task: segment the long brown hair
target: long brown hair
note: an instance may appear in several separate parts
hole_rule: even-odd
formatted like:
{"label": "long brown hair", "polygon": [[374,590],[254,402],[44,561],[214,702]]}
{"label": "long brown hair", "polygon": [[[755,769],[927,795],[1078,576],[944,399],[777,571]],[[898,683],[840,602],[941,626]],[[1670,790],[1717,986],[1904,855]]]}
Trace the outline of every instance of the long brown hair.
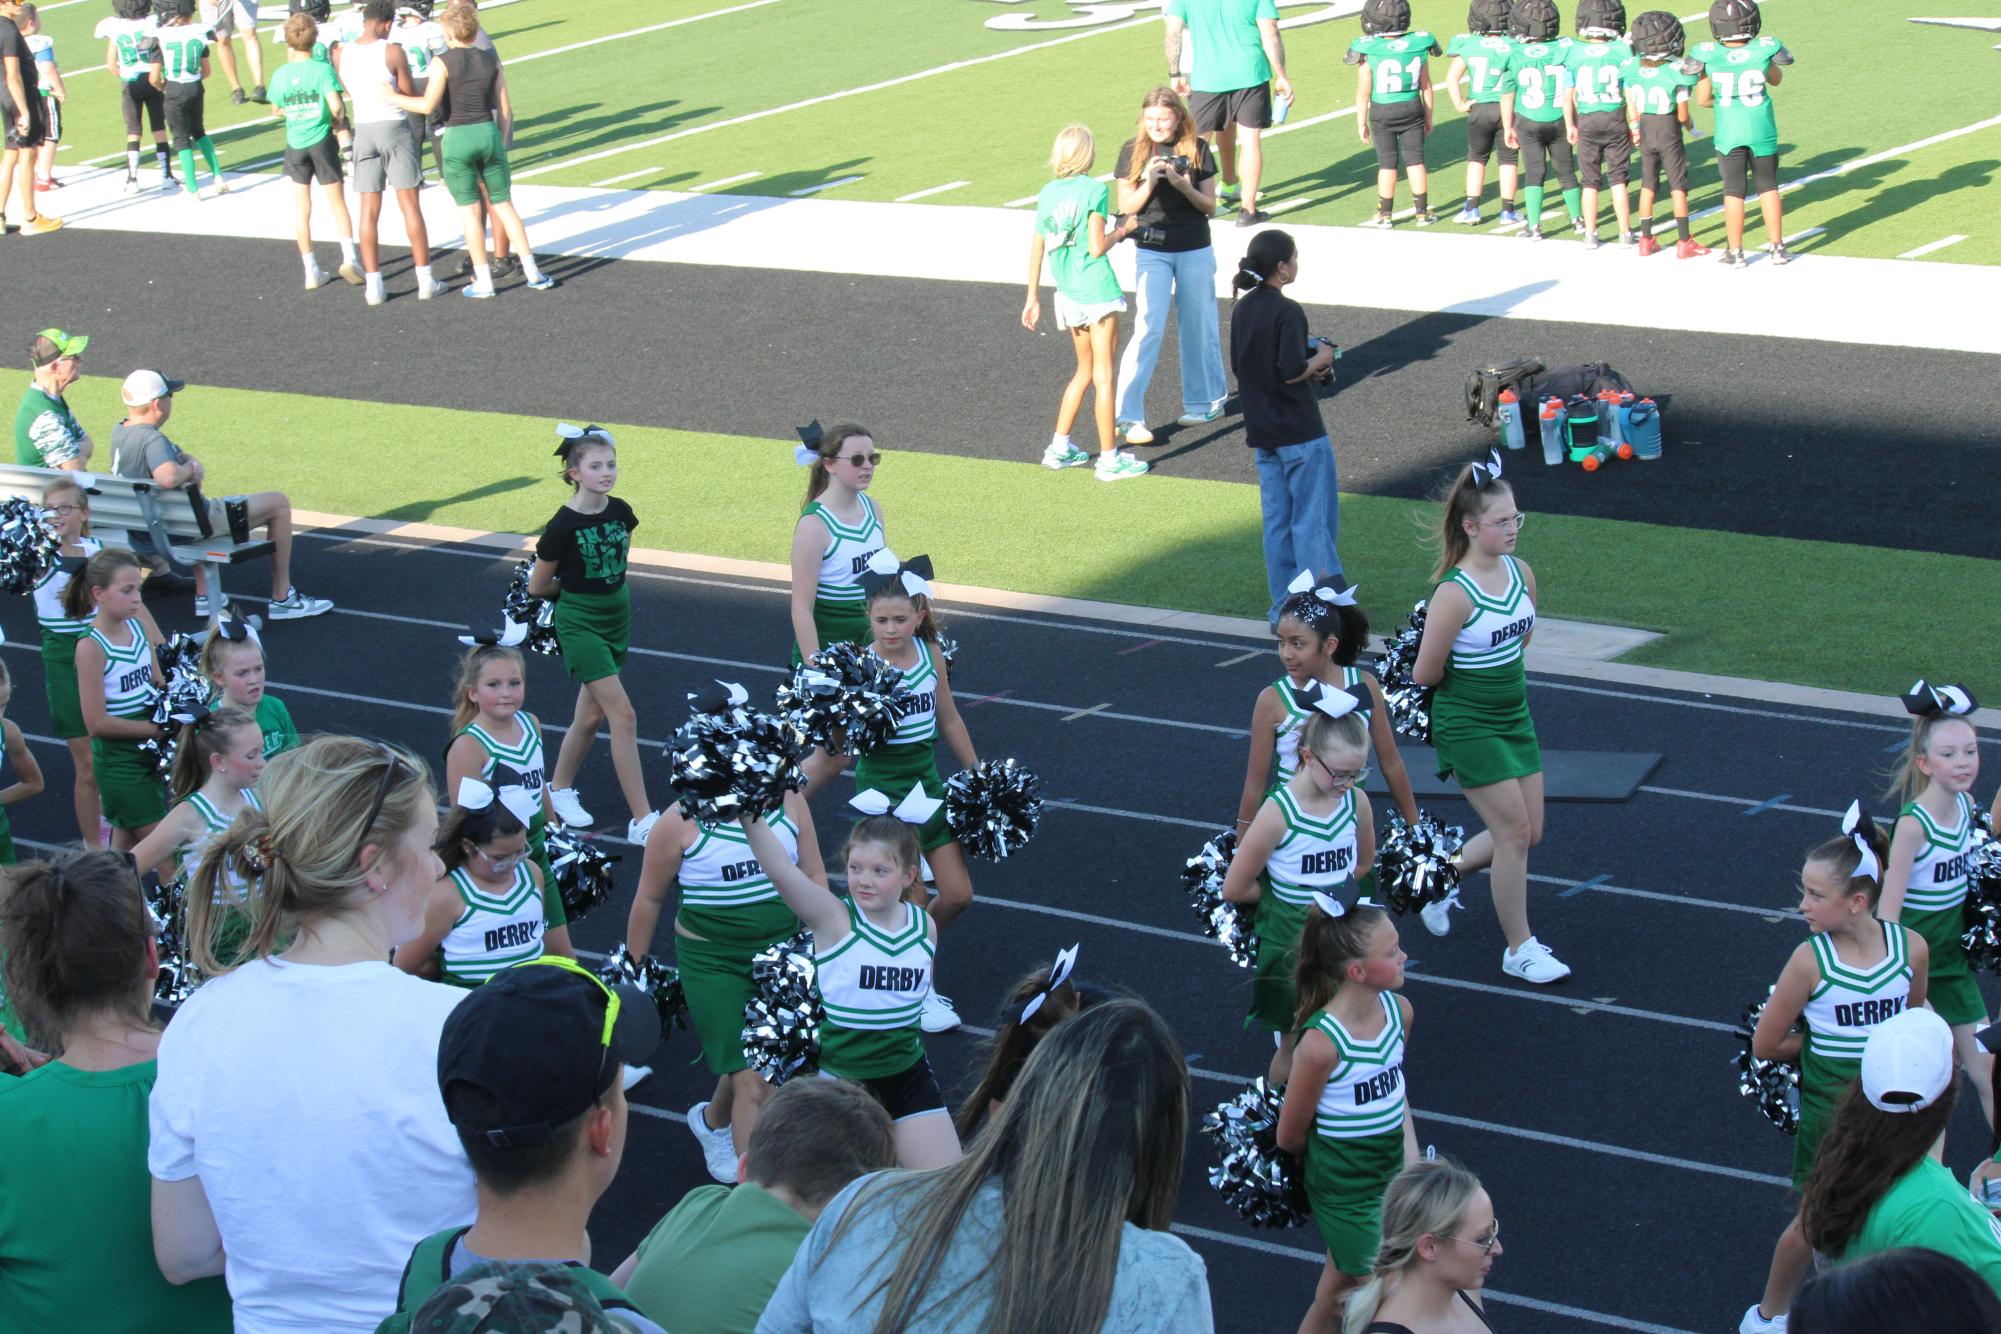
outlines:
{"label": "long brown hair", "polygon": [[[970,1142],[991,1111],[991,1104],[1005,1101],[1028,1057],[1055,1026],[1083,1009],[1086,1000],[1070,982],[1065,981],[1050,989],[1041,1005],[1026,1019],[1004,1018],[988,1044],[988,1063],[977,1085],[963,1101],[953,1119],[961,1143]],[[1005,1014],[1018,1015],[1021,1007],[1043,990],[1051,971],[1046,965],[1021,978],[1010,992]]]}
{"label": "long brown hair", "polygon": [[1801,1227],[1811,1247],[1838,1259],[1860,1231],[1868,1213],[1896,1181],[1918,1164],[1947,1129],[1957,1097],[1956,1079],[1932,1105],[1913,1113],[1882,1112],[1867,1100],[1859,1080],[1849,1084],[1821,1143],[1816,1161],[1802,1188]]}
{"label": "long brown hair", "polygon": [[145,945],[154,932],[138,881],[127,855],[101,848],[60,853],[53,862],[29,861],[0,870],[0,934],[7,946],[3,960],[6,990],[36,1045],[59,1055],[64,1030],[98,1013],[114,1013],[137,1024],[149,1023],[148,999],[140,984],[144,969]]}
{"label": "long brown hair", "polygon": [[1141,1000],[1117,998],[1091,1007],[1054,1029],[1029,1057],[1009,1098],[960,1162],[938,1170],[884,1174],[863,1187],[832,1231],[827,1254],[852,1233],[856,1245],[876,1250],[894,1266],[861,1300],[884,1300],[873,1334],[897,1334],[949,1293],[931,1291],[947,1252],[981,1191],[991,1182],[1002,1186],[1003,1224],[979,1283],[991,1292],[985,1327],[1014,1334],[1075,1334],[1101,1329],[1110,1307],[1125,1224],[1162,1232],[1171,1224],[1187,1131],[1189,1080],[1180,1047],[1164,1021]]}
{"label": "long brown hair", "polygon": [[497,645],[477,645],[462,655],[454,688],[453,709],[449,730],[454,738],[479,716],[479,707],[469,698],[486,666],[497,661],[508,661],[525,673],[523,656],[514,648]]}
{"label": "long brown hair", "polygon": [[811,466],[802,511],[813,503],[826,489],[830,481],[828,462],[839,456],[846,441],[859,437],[874,440],[873,433],[866,427],[853,423],[842,423],[824,431],[816,448],[818,457]]}
{"label": "long brown hair", "polygon": [[1153,141],[1146,128],[1144,112],[1155,107],[1171,107],[1177,115],[1177,126],[1174,141],[1174,153],[1189,158],[1191,162],[1200,164],[1202,144],[1195,122],[1185,102],[1172,88],[1164,85],[1155,87],[1142,100],[1141,112],[1133,140],[1127,175],[1127,182],[1136,187],[1144,176],[1148,164],[1153,155]]}
{"label": "long brown hair", "polygon": [[196,722],[185,724],[180,731],[170,778],[170,787],[175,801],[184,801],[201,788],[213,771],[212,759],[228,749],[239,732],[246,728],[255,729],[259,726],[251,713],[236,707],[225,705],[214,709]]}
{"label": "long brown hair", "polygon": [[1953,724],[1963,724],[1977,737],[1977,732],[1968,716],[1938,713],[1914,718],[1909,745],[1900,754],[1888,793],[1901,804],[1914,801],[1932,782],[1918,767],[1918,760],[1927,755],[1931,739],[1939,728]]}
{"label": "long brown hair", "polygon": [[105,547],[92,556],[77,569],[66,586],[63,595],[63,610],[71,619],[83,619],[95,615],[96,609],[92,597],[93,591],[109,587],[122,571],[128,568],[142,568],[142,564],[133,552],[125,548]]}
{"label": "long brown hair", "polygon": [[[1836,882],[1842,885],[1843,897],[1859,894],[1865,895],[1873,913],[1882,890],[1880,870],[1876,877],[1859,874],[1862,854],[1852,838],[1842,834],[1819,845],[1808,854],[1807,863],[1825,865]],[[1888,863],[1890,852],[1890,839],[1875,821],[1864,816],[1858,829],[1870,847],[1880,867]],[[1887,931],[1896,924],[1886,924]]]}
{"label": "long brown hair", "polygon": [[1296,997],[1295,1029],[1301,1029],[1333,1000],[1345,976],[1348,965],[1364,957],[1377,926],[1390,920],[1386,911],[1372,904],[1357,903],[1339,917],[1329,917],[1316,906],[1311,908],[1300,939],[1294,976]]}
{"label": "long brown hair", "polygon": [[1434,582],[1441,580],[1469,553],[1471,543],[1463,525],[1468,522],[1477,522],[1492,502],[1504,495],[1513,496],[1508,483],[1497,476],[1489,477],[1485,484],[1476,484],[1470,464],[1461,469],[1442,499],[1441,551],[1432,576]]}

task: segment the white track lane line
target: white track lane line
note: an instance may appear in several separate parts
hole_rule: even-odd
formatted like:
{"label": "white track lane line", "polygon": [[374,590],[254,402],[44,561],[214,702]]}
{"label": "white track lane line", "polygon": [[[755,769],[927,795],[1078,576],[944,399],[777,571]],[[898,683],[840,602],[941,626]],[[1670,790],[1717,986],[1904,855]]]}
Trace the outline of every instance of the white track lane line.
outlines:
{"label": "white track lane line", "polygon": [[1917,247],[1898,256],[1902,259],[1915,259],[1938,251],[1969,239],[1966,234],[1953,234],[1939,240]]}

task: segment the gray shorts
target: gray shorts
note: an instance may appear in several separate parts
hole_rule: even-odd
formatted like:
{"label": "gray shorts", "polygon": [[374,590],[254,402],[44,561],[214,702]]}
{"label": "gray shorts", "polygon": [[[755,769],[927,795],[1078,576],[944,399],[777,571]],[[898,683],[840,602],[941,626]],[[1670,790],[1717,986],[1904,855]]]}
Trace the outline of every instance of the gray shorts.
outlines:
{"label": "gray shorts", "polygon": [[418,142],[406,119],[399,116],[396,120],[359,122],[354,125],[354,160],[353,183],[358,194],[381,193],[387,188],[395,190],[416,189],[422,185]]}

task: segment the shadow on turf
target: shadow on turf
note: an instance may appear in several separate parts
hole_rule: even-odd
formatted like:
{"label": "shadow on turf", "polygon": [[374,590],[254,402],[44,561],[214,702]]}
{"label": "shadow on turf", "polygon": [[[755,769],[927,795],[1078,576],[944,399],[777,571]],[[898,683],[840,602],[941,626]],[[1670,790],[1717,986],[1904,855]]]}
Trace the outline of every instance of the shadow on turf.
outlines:
{"label": "shadow on turf", "polygon": [[606,114],[574,119],[578,114],[604,105],[596,102],[580,104],[519,122],[518,128],[545,122],[569,122],[548,134],[531,134],[521,149],[534,148],[536,157],[517,162],[515,167],[540,166],[602,147],[614,146],[635,136],[653,135],[721,110],[714,106],[689,107],[671,114],[658,114],[682,105],[677,99],[669,99]]}
{"label": "shadow on turf", "polygon": [[383,511],[381,517],[401,521],[418,522],[428,520],[439,512],[452,506],[535,487],[542,479],[525,476],[516,476],[491,481],[480,486],[467,489],[452,495],[408,502]]}

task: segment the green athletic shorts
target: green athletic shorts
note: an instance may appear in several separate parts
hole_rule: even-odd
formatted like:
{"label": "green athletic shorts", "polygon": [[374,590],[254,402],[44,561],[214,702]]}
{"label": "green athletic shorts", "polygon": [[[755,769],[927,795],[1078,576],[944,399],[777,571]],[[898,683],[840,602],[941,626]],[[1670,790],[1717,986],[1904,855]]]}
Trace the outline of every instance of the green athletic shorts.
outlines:
{"label": "green athletic shorts", "polygon": [[490,122],[446,127],[441,134],[442,153],[441,170],[444,182],[455,202],[462,207],[480,204],[479,185],[485,184],[488,202],[497,204],[510,201],[511,175],[498,124]]}

